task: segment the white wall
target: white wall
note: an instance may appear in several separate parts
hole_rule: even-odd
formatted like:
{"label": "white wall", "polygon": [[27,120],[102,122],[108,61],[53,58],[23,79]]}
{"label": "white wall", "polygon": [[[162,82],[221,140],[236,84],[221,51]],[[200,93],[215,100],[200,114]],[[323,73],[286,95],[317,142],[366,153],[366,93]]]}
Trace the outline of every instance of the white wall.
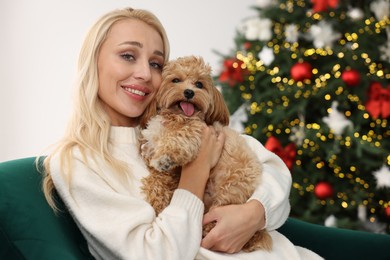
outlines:
{"label": "white wall", "polygon": [[191,1],[179,0],[154,1],[150,0],[43,0],[0,0],[0,161],[38,155],[44,152],[47,147],[62,136],[69,112],[77,57],[84,35],[93,22],[104,13],[113,9],[128,6],[150,10],[158,16],[166,28],[171,44],[171,58],[189,54],[201,55],[209,62],[215,71],[219,70],[220,57],[213,53],[213,49],[228,55],[234,46],[235,27],[244,19],[255,14],[251,7],[255,4],[255,0],[196,0]]}

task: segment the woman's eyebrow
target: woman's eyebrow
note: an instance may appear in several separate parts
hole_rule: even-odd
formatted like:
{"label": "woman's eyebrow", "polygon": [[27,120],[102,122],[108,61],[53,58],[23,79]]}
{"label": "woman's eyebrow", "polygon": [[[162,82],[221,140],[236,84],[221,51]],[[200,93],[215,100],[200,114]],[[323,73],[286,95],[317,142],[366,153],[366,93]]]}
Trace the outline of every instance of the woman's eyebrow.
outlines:
{"label": "woman's eyebrow", "polygon": [[136,46],[140,48],[143,48],[143,44],[139,42],[135,41],[126,41],[119,44],[120,45],[131,45]]}
{"label": "woman's eyebrow", "polygon": [[[135,46],[141,48],[143,48],[143,44],[139,42],[135,41],[126,41],[118,45],[130,45]],[[158,50],[154,51],[153,53],[156,55],[164,57],[164,53]]]}
{"label": "woman's eyebrow", "polygon": [[157,50],[153,52],[155,53],[154,54],[159,56],[164,57],[164,56],[163,52]]}

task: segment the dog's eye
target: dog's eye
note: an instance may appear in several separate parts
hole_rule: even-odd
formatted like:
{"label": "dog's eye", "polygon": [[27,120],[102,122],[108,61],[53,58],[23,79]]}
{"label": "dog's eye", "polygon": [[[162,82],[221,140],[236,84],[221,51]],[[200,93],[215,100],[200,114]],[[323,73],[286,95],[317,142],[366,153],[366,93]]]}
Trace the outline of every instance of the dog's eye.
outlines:
{"label": "dog's eye", "polygon": [[172,83],[179,83],[180,81],[180,79],[176,78],[175,77],[172,81]]}
{"label": "dog's eye", "polygon": [[203,88],[203,83],[199,81],[197,81],[196,83],[195,81],[195,86],[198,88]]}

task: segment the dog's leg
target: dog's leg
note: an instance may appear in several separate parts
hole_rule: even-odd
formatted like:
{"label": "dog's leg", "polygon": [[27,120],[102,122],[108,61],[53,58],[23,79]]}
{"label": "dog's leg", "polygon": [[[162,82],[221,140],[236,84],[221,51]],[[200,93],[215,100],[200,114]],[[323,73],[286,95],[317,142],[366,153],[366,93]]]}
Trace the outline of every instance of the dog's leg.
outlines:
{"label": "dog's leg", "polygon": [[268,232],[265,230],[260,230],[255,233],[252,237],[244,246],[242,250],[246,252],[250,252],[254,251],[258,249],[262,250],[271,251],[272,249],[272,239]]}
{"label": "dog's leg", "polygon": [[[238,171],[229,171],[223,167],[221,168],[217,165],[212,174],[208,183],[204,199],[205,205],[207,211],[211,210],[216,207],[221,206],[235,204],[245,204],[252,194],[255,188],[254,183],[257,183],[258,179],[256,178],[249,178],[245,179],[245,174],[238,167]],[[252,238],[243,246],[243,251],[250,252],[259,249],[270,251],[272,248],[272,238],[266,230],[262,230],[256,232]],[[203,226],[203,237],[207,235],[216,224],[215,221]],[[253,177],[256,175],[249,174]],[[223,170],[220,172],[216,171]]]}
{"label": "dog's leg", "polygon": [[[210,174],[210,178],[206,188],[205,198],[204,199],[206,210],[210,210],[215,207],[233,204],[244,204],[251,196],[258,185],[261,177],[262,167],[256,156],[251,152],[250,148],[245,145],[245,141],[235,133],[229,131],[224,133],[226,133],[225,146],[219,161]],[[248,252],[258,249],[262,249],[268,251],[272,249],[272,239],[266,230],[255,232],[255,234],[242,249]],[[204,234],[210,231],[216,223],[211,223],[204,227]]]}
{"label": "dog's leg", "polygon": [[201,130],[200,121],[190,120],[182,123],[175,121],[164,121],[162,125],[159,137],[154,142],[153,153],[150,159],[150,166],[151,166],[159,171],[169,171],[177,167],[182,166],[194,160],[198,153],[201,142]]}
{"label": "dog's leg", "polygon": [[169,172],[158,172],[153,169],[149,169],[150,174],[142,180],[143,185],[142,187],[142,191],[145,195],[147,200],[152,206],[155,210],[157,216],[164,208],[166,208],[170,202],[174,191],[178,185],[180,175],[175,172],[173,173]]}
{"label": "dog's leg", "polygon": [[[236,165],[237,167],[230,165],[234,160],[230,158],[227,164],[225,160],[220,160],[210,173],[210,177],[206,187],[206,191],[204,196],[205,212],[209,211],[216,207],[235,204],[243,204],[248,200],[253,193],[257,179],[256,174],[251,174],[251,178],[245,178],[245,168],[243,169],[241,165]],[[207,235],[216,224],[214,221],[208,224],[203,226],[203,236]],[[225,166],[229,164],[229,168]],[[220,157],[224,159],[224,156]]]}

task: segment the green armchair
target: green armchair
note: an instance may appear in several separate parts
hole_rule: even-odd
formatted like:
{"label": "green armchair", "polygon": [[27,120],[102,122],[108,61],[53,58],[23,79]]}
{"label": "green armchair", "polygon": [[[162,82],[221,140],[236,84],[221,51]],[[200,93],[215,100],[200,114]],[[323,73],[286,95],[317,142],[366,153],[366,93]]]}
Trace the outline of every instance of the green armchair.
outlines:
{"label": "green armchair", "polygon": [[[36,170],[35,157],[7,161],[0,163],[0,259],[35,259],[39,260],[54,259],[58,260],[93,259],[90,254],[85,240],[66,210],[55,215],[46,202],[41,189],[41,174]],[[279,230],[295,244],[311,249],[327,259],[390,259],[390,236],[371,233],[326,227],[307,223],[290,217]]]}

